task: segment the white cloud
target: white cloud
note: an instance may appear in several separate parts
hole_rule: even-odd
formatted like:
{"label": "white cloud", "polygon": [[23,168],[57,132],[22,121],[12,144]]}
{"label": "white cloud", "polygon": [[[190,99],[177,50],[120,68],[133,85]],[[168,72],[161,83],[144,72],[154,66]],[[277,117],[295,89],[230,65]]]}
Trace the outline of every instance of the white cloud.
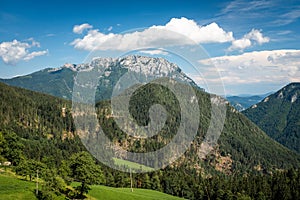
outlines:
{"label": "white cloud", "polygon": [[250,40],[251,39],[245,38],[241,38],[243,39],[240,39],[232,41],[232,45],[229,47],[229,51],[238,50],[242,50],[246,48],[251,46],[252,44]]}
{"label": "white cloud", "polygon": [[194,20],[190,20],[186,18],[182,17],[183,18],[173,18],[164,26],[152,26],[154,27],[164,29],[178,33],[183,35],[193,40],[197,43],[212,43],[216,42],[218,43],[229,42],[233,40],[233,33],[231,32],[226,32],[215,23],[212,23],[205,26],[201,26],[197,24]]}
{"label": "white cloud", "polygon": [[161,49],[155,49],[153,50],[143,50],[138,52],[151,55],[168,55],[168,52],[164,51]]}
{"label": "white cloud", "polygon": [[44,50],[42,51],[35,51],[28,54],[24,57],[24,60],[27,61],[33,59],[35,57],[44,55],[48,53],[48,50]]}
{"label": "white cloud", "polygon": [[93,28],[94,27],[86,23],[79,25],[75,25],[73,28],[73,32],[77,34],[81,34],[84,30]]}
{"label": "white cloud", "polygon": [[262,33],[258,30],[254,29],[252,29],[250,33],[249,31],[249,33],[245,35],[245,39],[246,38],[256,41],[257,43],[261,45],[261,44],[269,42],[271,40],[267,37],[264,37]]}
{"label": "white cloud", "polygon": [[198,61],[203,65],[207,67],[204,73],[204,77],[206,77],[206,81],[212,82],[216,81],[214,78],[210,79],[211,76],[216,73],[214,66],[218,69],[221,75],[223,81],[225,85],[239,85],[242,87],[243,84],[249,84],[265,82],[273,83],[286,82],[291,82],[300,81],[300,50],[272,50],[270,51],[256,51],[252,52],[244,53],[240,55],[216,57],[204,60]]}
{"label": "white cloud", "polygon": [[4,62],[4,63],[13,65],[20,61],[20,60],[24,60],[27,61],[32,59],[37,56],[41,56],[47,54],[49,50],[40,51],[36,51],[30,52],[27,50],[33,47],[40,47],[40,44],[32,39],[28,40],[32,43],[23,42],[17,41],[19,40],[14,40],[11,42],[4,42],[0,43],[0,56]]}
{"label": "white cloud", "polygon": [[[124,34],[115,34],[111,33],[107,34],[102,33],[97,29],[89,30],[87,34],[82,38],[75,39],[71,44],[77,49],[90,50],[128,50],[140,48],[162,47],[166,46],[183,45],[193,45],[201,43],[221,43],[233,41],[233,33],[224,31],[218,24],[212,23],[205,26],[200,26],[193,20],[182,17],[183,18],[172,18],[167,24],[160,26],[153,26],[143,30]],[[74,32],[75,26],[73,30]]]}
{"label": "white cloud", "polygon": [[256,43],[257,43],[260,45],[261,45],[270,41],[270,38],[268,37],[264,37],[260,30],[252,29],[251,31],[243,36],[243,38],[232,41],[232,45],[228,48],[229,51],[238,50],[243,51],[244,49],[249,47]]}

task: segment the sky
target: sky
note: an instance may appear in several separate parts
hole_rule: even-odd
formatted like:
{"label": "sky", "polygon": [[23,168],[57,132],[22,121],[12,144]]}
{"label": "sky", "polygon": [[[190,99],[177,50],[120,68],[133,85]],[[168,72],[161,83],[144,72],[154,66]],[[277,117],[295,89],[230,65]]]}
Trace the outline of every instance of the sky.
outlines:
{"label": "sky", "polygon": [[[144,54],[149,56],[164,57],[176,63],[196,82],[213,93],[221,94],[219,86],[222,85],[225,95],[250,94],[262,94],[277,90],[291,82],[300,82],[300,37],[298,33],[300,25],[300,1],[293,0],[251,1],[244,0],[224,1],[217,0],[205,1],[181,1],[177,0],[167,1],[129,1],[66,1],[0,0],[0,78],[10,78],[31,73],[49,67],[54,68],[62,66],[66,63],[78,64],[85,62],[95,51],[97,56],[112,57],[123,55],[138,49]],[[198,70],[192,70],[170,54],[185,58]]]}

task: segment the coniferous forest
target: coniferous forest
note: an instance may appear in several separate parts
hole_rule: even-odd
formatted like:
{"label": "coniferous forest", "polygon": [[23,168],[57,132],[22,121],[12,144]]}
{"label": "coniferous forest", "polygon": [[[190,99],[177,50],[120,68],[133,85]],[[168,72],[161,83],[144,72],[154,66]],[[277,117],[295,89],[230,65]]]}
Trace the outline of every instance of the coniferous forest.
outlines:
{"label": "coniferous forest", "polygon": [[[300,199],[300,156],[275,142],[268,137],[241,114],[234,111],[229,105],[223,134],[214,150],[204,158],[198,158],[197,153],[197,147],[208,124],[210,106],[204,102],[209,100],[206,93],[200,91],[196,93],[202,108],[201,122],[197,137],[185,154],[176,161],[164,169],[152,172],[132,174],[133,188],[142,188],[155,190],[187,199]],[[71,102],[47,95],[5,85],[0,83],[1,102],[0,107],[0,162],[10,161],[12,165],[7,168],[27,181],[33,181],[38,174],[41,181],[37,198],[42,199],[55,199],[61,196],[68,199],[85,198],[91,185],[98,184],[114,187],[131,187],[130,173],[122,172],[108,167],[99,162],[87,152],[76,133],[71,111]],[[161,138],[157,143],[155,138],[149,141],[135,140],[123,134],[114,123],[113,119],[106,116],[110,113],[109,101],[103,101],[96,104],[99,122],[109,138],[122,146],[129,143],[132,151],[149,151],[163,146],[172,136],[172,129],[168,128],[162,130]],[[147,118],[143,112],[137,112],[136,108],[144,104],[146,110],[149,105],[153,103],[144,91],[150,96],[156,94],[156,100],[167,106],[176,103],[164,88],[151,85],[146,85],[144,90],[134,96],[131,103],[133,116],[142,123],[147,123]],[[167,123],[175,125],[177,109],[169,111],[175,115],[168,118]],[[142,102],[141,105],[135,102]],[[167,94],[167,98],[162,95]]]}

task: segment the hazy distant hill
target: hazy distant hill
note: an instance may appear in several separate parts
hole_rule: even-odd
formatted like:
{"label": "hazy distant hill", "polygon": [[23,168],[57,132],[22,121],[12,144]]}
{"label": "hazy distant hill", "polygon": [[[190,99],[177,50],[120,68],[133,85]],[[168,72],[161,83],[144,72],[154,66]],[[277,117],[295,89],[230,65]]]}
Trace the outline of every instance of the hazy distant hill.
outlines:
{"label": "hazy distant hill", "polygon": [[242,111],[261,101],[261,100],[267,96],[269,95],[267,94],[263,95],[259,95],[248,96],[229,96],[225,98],[230,102],[230,104],[234,107],[239,111]]}
{"label": "hazy distant hill", "polygon": [[243,112],[245,115],[255,123],[271,137],[280,143],[293,150],[300,152],[300,83],[291,83],[281,89],[275,93],[265,98],[264,100],[248,109]]}

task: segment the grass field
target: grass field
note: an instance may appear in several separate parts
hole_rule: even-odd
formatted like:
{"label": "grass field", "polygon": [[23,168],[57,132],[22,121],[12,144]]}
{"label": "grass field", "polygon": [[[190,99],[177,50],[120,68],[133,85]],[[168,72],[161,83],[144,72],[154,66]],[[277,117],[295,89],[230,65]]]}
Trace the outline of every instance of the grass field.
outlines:
{"label": "grass field", "polygon": [[[93,200],[141,200],[139,199],[146,200],[158,200],[156,199],[165,200],[180,200],[181,198],[176,197],[156,191],[143,189],[136,189],[134,188],[132,193],[130,188],[114,188],[105,186],[97,185],[93,185],[90,190],[88,194],[88,199]],[[0,200],[32,200],[37,199],[34,194],[35,188],[35,183],[27,181],[21,180],[17,177],[11,173],[0,172]],[[78,185],[81,183],[73,183],[72,186]]]}
{"label": "grass field", "polygon": [[140,170],[142,169],[144,171],[153,171],[154,169],[150,167],[144,165],[138,164],[140,163],[131,162],[129,161],[116,158],[113,158],[114,161],[116,165],[128,167],[128,169],[131,168],[133,170]]}
{"label": "grass field", "polygon": [[14,176],[7,173],[1,172],[0,173],[0,199],[7,200],[32,200],[36,199],[34,192],[35,188],[35,183],[33,182],[25,181],[21,180]]}
{"label": "grass field", "polygon": [[90,191],[88,195],[96,199],[102,200],[155,200],[181,200],[183,199],[166,194],[156,191],[143,189],[133,189],[132,193],[130,188],[115,188],[97,185],[94,185]]}

